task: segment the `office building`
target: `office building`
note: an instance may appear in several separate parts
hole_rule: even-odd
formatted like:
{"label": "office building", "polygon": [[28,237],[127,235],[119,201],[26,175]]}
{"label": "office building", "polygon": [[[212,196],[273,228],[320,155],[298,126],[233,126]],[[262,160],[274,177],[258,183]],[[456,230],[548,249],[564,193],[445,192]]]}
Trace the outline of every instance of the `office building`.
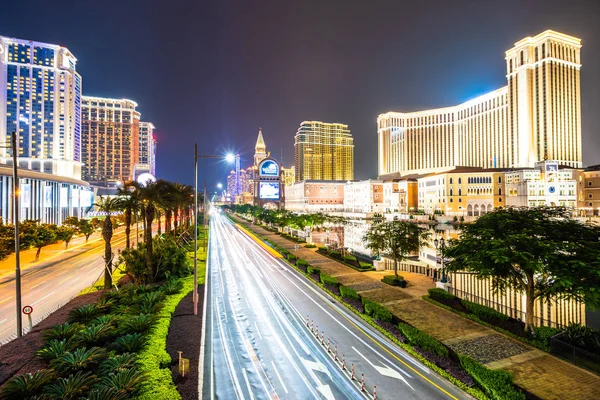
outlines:
{"label": "office building", "polygon": [[294,146],[295,152],[296,182],[306,180],[354,180],[354,148],[353,139],[348,125],[337,123],[326,123],[318,121],[303,121],[300,126],[295,136],[295,142]]}
{"label": "office building", "polygon": [[[0,143],[10,143],[13,132],[17,132],[19,149],[19,166],[34,171],[72,178],[76,180],[81,179],[81,96],[82,80],[76,69],[77,59],[68,49],[57,45],[4,37],[0,37],[0,106]],[[12,164],[10,149],[0,147],[0,163]]]}
{"label": "office building", "polygon": [[138,158],[134,168],[134,174],[133,178],[136,180],[142,173],[148,173],[154,176],[156,175],[155,167],[156,165],[156,141],[154,135],[155,126],[150,122],[139,122],[138,149]]}
{"label": "office building", "polygon": [[516,43],[505,55],[508,85],[457,106],[409,113],[390,112],[379,115],[377,120],[378,138],[378,176],[435,173],[461,166],[489,168],[533,168],[536,163],[546,160],[555,160],[562,165],[578,168],[582,166],[581,146],[580,39],[548,30],[534,37],[528,37]]}
{"label": "office building", "polygon": [[375,213],[382,213],[384,210],[384,192],[383,181],[377,180],[362,180],[364,181],[347,182],[344,189],[344,210],[348,213],[368,214]]}
{"label": "office building", "polygon": [[118,186],[126,181],[133,180],[134,167],[138,159],[140,114],[136,109],[138,103],[125,99],[112,99],[87,96],[83,96],[82,107],[82,145],[83,179],[93,185],[108,187]]}

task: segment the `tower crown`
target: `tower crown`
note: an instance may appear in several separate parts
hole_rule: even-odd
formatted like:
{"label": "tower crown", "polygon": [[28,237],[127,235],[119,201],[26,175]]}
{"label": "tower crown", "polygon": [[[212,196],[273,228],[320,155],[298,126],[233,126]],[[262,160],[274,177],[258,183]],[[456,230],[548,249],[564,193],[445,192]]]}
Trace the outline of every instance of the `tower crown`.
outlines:
{"label": "tower crown", "polygon": [[262,132],[262,128],[259,128],[259,131],[255,147],[255,150],[258,154],[259,152],[263,153],[266,152],[266,146],[263,137]]}

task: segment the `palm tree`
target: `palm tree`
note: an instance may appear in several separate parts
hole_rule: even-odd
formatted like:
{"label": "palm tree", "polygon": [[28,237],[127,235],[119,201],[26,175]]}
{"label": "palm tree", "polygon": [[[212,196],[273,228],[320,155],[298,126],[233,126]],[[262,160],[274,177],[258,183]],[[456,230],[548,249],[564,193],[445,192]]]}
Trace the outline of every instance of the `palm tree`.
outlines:
{"label": "palm tree", "polygon": [[152,225],[157,213],[157,206],[161,198],[163,184],[159,181],[155,182],[150,182],[142,187],[138,185],[137,188],[141,201],[142,213],[142,218],[144,222],[144,239],[146,247],[146,267],[147,265],[149,275],[153,278],[156,276],[156,267],[153,262]]}
{"label": "palm tree", "polygon": [[134,189],[132,192],[131,188],[136,188],[131,183],[127,183],[123,189],[119,189],[118,193],[119,205],[122,210],[124,210],[125,218],[126,249],[130,249],[130,239],[132,219],[133,213],[136,212],[139,207],[139,201],[138,194]]}
{"label": "palm tree", "polygon": [[189,224],[190,219],[189,217],[190,213],[190,209],[193,203],[193,190],[191,186],[182,184],[177,182],[172,185],[173,192],[174,212],[174,221],[175,231],[177,231],[179,223],[181,222],[181,225]]}
{"label": "palm tree", "polygon": [[102,224],[102,236],[105,242],[105,253],[104,257],[105,263],[104,286],[105,289],[110,289],[112,286],[112,262],[113,256],[112,252],[111,241],[113,234],[113,225],[110,214],[120,209],[119,200],[118,198],[104,198],[100,195],[99,202],[94,204],[98,211],[106,213],[106,217]]}

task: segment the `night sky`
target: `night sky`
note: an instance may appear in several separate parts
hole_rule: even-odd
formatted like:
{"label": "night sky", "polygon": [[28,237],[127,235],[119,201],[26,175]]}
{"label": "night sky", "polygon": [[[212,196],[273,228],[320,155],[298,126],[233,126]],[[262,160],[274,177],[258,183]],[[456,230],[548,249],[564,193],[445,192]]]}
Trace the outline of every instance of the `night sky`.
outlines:
{"label": "night sky", "polygon": [[[303,0],[299,1],[213,0],[26,1],[3,0],[0,15],[0,35],[60,44],[69,48],[78,59],[77,67],[83,78],[83,92],[87,95],[132,99],[139,103],[142,119],[156,124],[158,144],[157,177],[192,184],[193,175],[193,143],[198,141],[201,154],[220,154],[230,150],[241,152],[243,166],[251,163],[258,127],[262,127],[268,149],[287,166],[293,162],[293,138],[301,120],[349,123],[355,139],[355,178],[376,178],[377,169],[376,116],[385,111],[410,111],[455,105],[506,84],[504,52],[520,39],[551,29],[582,38],[582,113],[584,165],[600,164],[600,1],[550,0],[528,1],[487,0],[455,1]],[[211,160],[200,160],[200,179],[207,179],[209,187],[224,181],[230,166]]]}

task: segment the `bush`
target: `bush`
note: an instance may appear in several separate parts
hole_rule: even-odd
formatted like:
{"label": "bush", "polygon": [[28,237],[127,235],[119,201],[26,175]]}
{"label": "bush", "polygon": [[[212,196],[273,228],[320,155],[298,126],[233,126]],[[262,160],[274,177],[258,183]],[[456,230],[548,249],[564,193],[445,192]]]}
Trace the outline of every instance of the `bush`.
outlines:
{"label": "bush", "polygon": [[385,322],[391,322],[393,317],[390,311],[383,306],[375,302],[366,299],[362,299],[363,305],[364,305],[365,313],[375,319]]}
{"label": "bush", "polygon": [[461,300],[461,304],[471,313],[475,315],[479,318],[483,320],[493,320],[508,321],[508,316],[499,312],[492,308],[488,307],[475,303],[465,300]]}
{"label": "bush", "polygon": [[353,289],[343,285],[340,285],[339,287],[341,295],[344,298],[350,299],[361,300],[361,296]]}
{"label": "bush", "polygon": [[304,248],[314,248],[318,247],[314,244],[308,244],[304,245]]}
{"label": "bush", "polygon": [[30,373],[16,376],[9,380],[2,388],[0,392],[0,399],[12,400],[31,399],[35,399],[42,398],[41,393],[44,386],[55,379],[55,374],[53,370],[41,369],[32,374]]}
{"label": "bush", "polygon": [[369,268],[373,268],[373,266],[372,264],[367,262],[359,261],[359,264],[360,268],[368,269]]}
{"label": "bush", "polygon": [[51,362],[51,366],[58,372],[62,374],[68,374],[83,371],[92,371],[101,361],[105,356],[105,350],[97,347],[89,349],[82,347],[70,352],[66,352]]}
{"label": "bush", "polygon": [[112,346],[117,352],[122,353],[136,353],[142,349],[146,343],[146,338],[142,334],[138,333],[133,333],[129,334],[126,334],[116,339]]}
{"label": "bush", "polygon": [[76,338],[79,343],[86,346],[93,346],[100,345],[107,341],[110,337],[114,335],[114,331],[110,324],[96,324],[87,326],[78,334]]}
{"label": "bush", "polygon": [[398,327],[399,329],[409,342],[411,345],[418,346],[423,349],[430,351],[440,356],[448,357],[449,353],[448,349],[440,342],[428,335],[414,327],[404,323],[399,323]]}
{"label": "bush", "polygon": [[380,280],[383,282],[387,284],[392,286],[396,286],[404,288],[408,285],[405,279],[401,276],[396,277],[395,275],[386,275]]}
{"label": "bush", "polygon": [[43,335],[43,339],[48,342],[55,339],[59,341],[63,339],[71,340],[82,328],[81,324],[71,323],[63,323],[65,324],[60,324],[53,327],[44,331]]}
{"label": "bush", "polygon": [[287,260],[291,262],[293,265],[297,259],[297,256],[293,254],[288,254],[287,256]]}
{"label": "bush", "polygon": [[560,339],[576,347],[587,350],[588,351],[600,355],[600,333],[587,326],[583,326],[577,323],[571,323],[564,331],[563,335],[561,335]]}
{"label": "bush", "polygon": [[139,333],[144,334],[148,332],[155,322],[155,318],[150,314],[139,314],[128,319],[124,322],[122,326],[123,332],[130,333]]}
{"label": "bush", "polygon": [[321,283],[322,283],[325,285],[339,286],[340,284],[337,279],[329,275],[321,273],[320,276]]}
{"label": "bush", "polygon": [[97,307],[93,304],[86,304],[88,305],[83,305],[75,308],[70,311],[69,316],[69,322],[73,323],[74,322],[86,323],[91,321],[102,313],[102,310]]}
{"label": "bush", "polygon": [[106,387],[111,388],[115,390],[119,393],[130,393],[135,392],[137,388],[142,381],[144,377],[142,373],[133,368],[119,371],[115,373],[114,372],[103,378],[101,383]]}
{"label": "bush", "polygon": [[355,256],[351,255],[344,255],[343,260],[348,263],[353,264],[357,262],[357,258]]}
{"label": "bush", "polygon": [[334,258],[339,259],[341,259],[341,252],[333,250],[331,250],[330,252],[329,250],[329,255]]}
{"label": "bush", "polygon": [[513,378],[511,374],[505,371],[499,370],[490,370],[469,357],[465,356],[459,355],[460,362],[462,366],[475,380],[493,400],[523,400],[526,398],[524,394],[516,389],[513,384]]}
{"label": "bush", "polygon": [[100,366],[100,371],[104,376],[112,372],[113,373],[132,368],[135,366],[135,354],[129,353],[125,353],[120,355],[115,355],[109,358],[102,362]]}
{"label": "bush", "polygon": [[302,259],[297,259],[296,264],[298,266],[307,266],[308,264],[306,260]]}
{"label": "bush", "polygon": [[84,395],[96,381],[96,377],[89,372],[81,372],[71,375],[67,378],[60,378],[53,384],[45,388],[44,393],[48,399],[79,399],[84,397]]}
{"label": "bush", "polygon": [[559,328],[545,327],[541,327],[534,327],[533,335],[532,340],[547,351],[550,351],[551,346],[550,339],[554,336],[563,331]]}
{"label": "bush", "polygon": [[43,347],[39,349],[36,353],[38,356],[47,361],[51,361],[60,357],[72,348],[72,347],[67,339],[58,340],[56,339],[52,339],[46,343]]}
{"label": "bush", "polygon": [[313,266],[308,266],[307,269],[307,273],[310,274],[316,274],[320,275],[321,274],[321,270],[319,268],[311,267]]}
{"label": "bush", "polygon": [[318,246],[318,251],[322,251],[325,252],[327,251],[327,247],[325,246]]}
{"label": "bush", "polygon": [[435,300],[445,301],[449,301],[460,300],[460,299],[447,291],[443,289],[439,288],[433,288],[428,290],[428,293],[429,297]]}

